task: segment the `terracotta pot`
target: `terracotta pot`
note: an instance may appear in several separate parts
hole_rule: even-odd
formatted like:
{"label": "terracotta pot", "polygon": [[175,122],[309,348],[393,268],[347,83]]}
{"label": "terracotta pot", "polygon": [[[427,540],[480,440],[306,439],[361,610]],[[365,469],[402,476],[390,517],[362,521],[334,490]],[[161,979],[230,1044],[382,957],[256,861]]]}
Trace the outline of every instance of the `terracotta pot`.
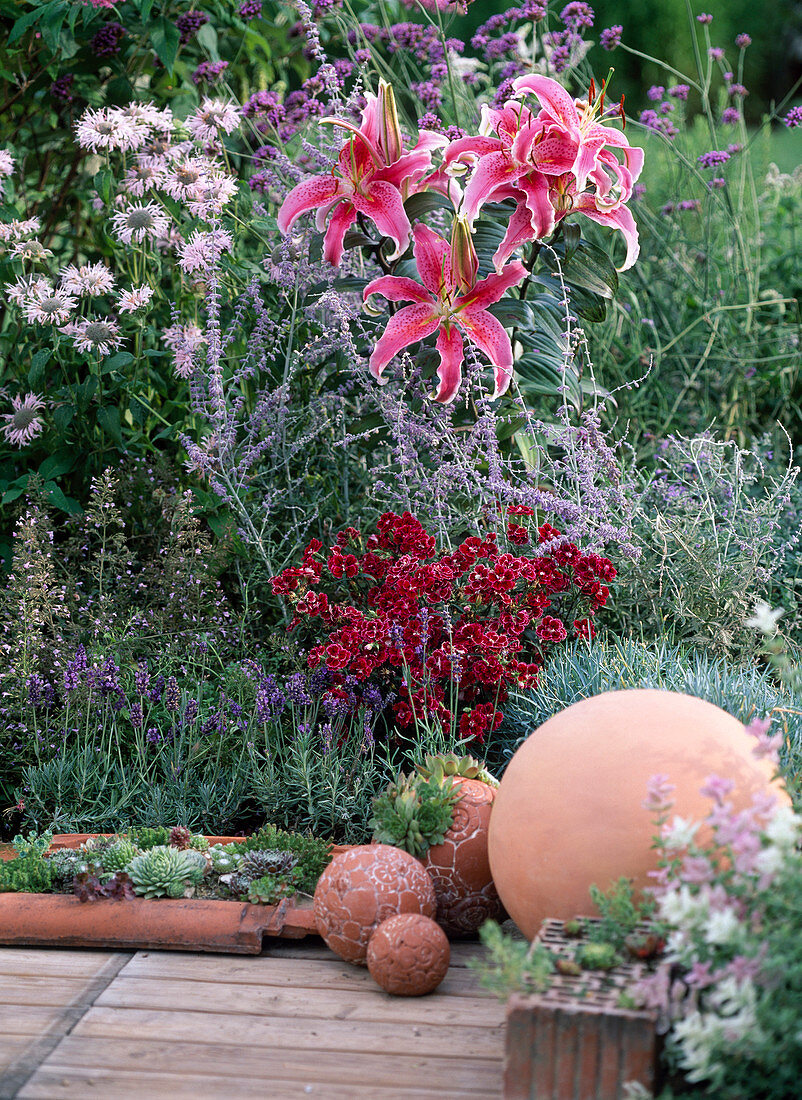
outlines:
{"label": "terracotta pot", "polygon": [[770,793],[787,803],[788,794],[772,781],[773,765],[751,755],[755,742],[737,719],[704,700],[672,692],[639,689],[609,692],[573,704],[544,723],[519,748],[508,765],[496,794],[489,834],[490,864],[501,901],[521,931],[531,939],[547,916],[567,919],[589,907],[589,887],[595,883],[605,890],[620,877],[632,878],[637,890],[647,886],[658,859],[652,847],[653,818],[642,806],[651,776],[664,773],[675,786],[671,814],[699,822],[708,815],[713,803],[699,791],[713,772],[736,783],[731,799],[738,810],[751,806],[753,794]]}
{"label": "terracotta pot", "polygon": [[[620,996],[648,973],[645,964],[632,961],[605,972],[584,971],[576,977],[554,973],[549,988],[542,994],[527,996],[513,995],[508,1002],[503,1093],[505,1100],[538,1100],[555,1097],[561,1100],[621,1100],[626,1082],[641,1084],[652,1096],[657,1074],[658,1043],[656,1010],[635,1010],[618,1007]],[[546,920],[537,938],[557,954],[573,958],[573,943],[563,935],[562,921]]]}
{"label": "terracotta pot", "polygon": [[430,848],[422,860],[434,883],[438,906],[436,920],[450,937],[455,937],[474,934],[487,919],[498,919],[501,913],[501,903],[493,882],[488,853],[488,829],[497,789],[479,780],[457,777],[454,784],[460,794],[454,809],[454,819],[443,843]]}

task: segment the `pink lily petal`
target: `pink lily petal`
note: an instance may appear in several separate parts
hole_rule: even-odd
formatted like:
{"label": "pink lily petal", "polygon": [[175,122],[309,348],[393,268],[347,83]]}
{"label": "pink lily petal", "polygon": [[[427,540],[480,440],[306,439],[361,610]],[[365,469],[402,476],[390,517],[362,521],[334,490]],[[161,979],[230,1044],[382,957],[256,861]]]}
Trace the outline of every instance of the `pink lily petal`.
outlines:
{"label": "pink lily petal", "polygon": [[335,198],[319,207],[315,215],[315,226],[318,231],[322,232],[324,229],[329,216],[336,205],[346,196],[343,188],[343,194],[338,194]]}
{"label": "pink lily petal", "polygon": [[493,398],[501,396],[508,388],[512,377],[513,357],[510,339],[504,328],[498,320],[484,309],[462,310],[456,319],[472,342],[483,351],[494,367],[495,388]]}
{"label": "pink lily petal", "polygon": [[465,190],[463,212],[472,223],[483,204],[490,199],[494,191],[501,185],[515,181],[529,166],[512,161],[507,152],[494,152],[482,157],[479,161],[472,177]]}
{"label": "pink lily petal", "polygon": [[513,83],[513,94],[518,95],[528,92],[533,93],[554,120],[573,131],[579,128],[580,122],[578,113],[573,98],[557,81],[538,73],[517,78]]}
{"label": "pink lily petal", "polygon": [[395,355],[409,345],[418,342],[435,331],[439,327],[441,318],[431,304],[414,304],[404,307],[391,317],[383,334],[377,343],[370,358],[369,367],[371,373],[377,380],[381,379],[382,372]]}
{"label": "pink lily petal", "polygon": [[509,148],[520,129],[531,124],[535,117],[530,109],[521,103],[510,101],[506,106],[495,110],[489,107],[483,108],[480,129],[480,133],[487,133],[489,126]]}
{"label": "pink lily petal", "polygon": [[503,142],[498,138],[486,136],[468,136],[449,143],[444,159],[444,163],[447,167],[456,161],[466,160],[472,161],[477,157],[486,155],[492,152],[502,151],[505,147]]}
{"label": "pink lily petal", "polygon": [[639,241],[637,227],[633,217],[628,208],[622,205],[612,210],[601,211],[595,206],[593,195],[580,195],[577,199],[571,212],[583,214],[599,224],[612,227],[621,231],[624,236],[627,247],[627,253],[624,264],[616,270],[622,272],[633,266],[639,254]]}
{"label": "pink lily petal", "polygon": [[423,177],[412,186],[411,192],[415,193],[430,190],[441,194],[450,200],[455,208],[459,208],[462,200],[463,190],[458,181],[447,173],[445,166],[441,165],[433,172]]}
{"label": "pink lily petal", "polygon": [[389,183],[400,190],[403,184],[408,181],[412,182],[426,172],[430,170],[432,166],[431,153],[424,149],[403,154],[391,165],[383,167],[375,173],[375,178]]}
{"label": "pink lily petal", "polygon": [[507,290],[521,282],[527,274],[527,270],[520,261],[514,261],[497,274],[491,274],[476,284],[467,294],[456,299],[454,306],[455,310],[461,311],[459,315],[460,320],[465,313],[472,313],[476,311],[484,312],[487,306],[500,300]]}
{"label": "pink lily petal", "polygon": [[576,191],[581,192],[585,189],[589,175],[596,165],[597,157],[603,146],[604,142],[602,138],[597,137],[591,140],[585,137],[578,150],[572,170],[576,178]]}
{"label": "pink lily petal", "polygon": [[340,181],[332,176],[317,176],[297,184],[288,194],[284,200],[278,213],[277,221],[280,232],[285,235],[301,215],[334,198],[340,190]]}
{"label": "pink lily petal", "polygon": [[379,156],[375,151],[371,152],[371,147],[362,134],[356,132],[353,138],[344,144],[338,155],[338,166],[344,177],[356,184],[363,176],[374,173],[383,162],[379,159],[373,160]]}
{"label": "pink lily petal", "polygon": [[513,158],[519,161],[528,161],[534,164],[537,169],[545,174],[558,175],[571,170],[577,157],[577,143],[568,139],[566,135],[560,131],[550,133],[539,123],[523,129],[516,138],[512,148]]}
{"label": "pink lily petal", "polygon": [[344,236],[356,219],[356,212],[353,205],[350,201],[342,201],[334,212],[324,238],[323,259],[334,266],[339,266],[342,258]]}
{"label": "pink lily petal", "polygon": [[421,223],[417,223],[414,228],[414,243],[413,252],[419,274],[426,289],[437,298],[442,298],[453,289],[450,255],[450,245],[440,235]]}
{"label": "pink lily petal", "polygon": [[532,220],[530,212],[526,204],[521,201],[510,219],[505,236],[492,258],[496,273],[500,272],[507,260],[519,247],[533,240],[538,236],[532,228]]}
{"label": "pink lily petal", "polygon": [[532,229],[534,237],[541,240],[550,235],[554,228],[555,222],[555,212],[549,198],[549,177],[536,172],[531,172],[517,180],[518,186],[525,196],[526,206],[530,215]]}
{"label": "pink lily petal", "polygon": [[368,297],[374,294],[379,294],[390,301],[407,301],[431,303],[431,296],[420,284],[409,278],[389,275],[385,275],[374,280],[366,286],[363,292],[363,301],[367,301]]}
{"label": "pink lily petal", "polygon": [[390,259],[395,259],[405,251],[409,243],[410,223],[403,206],[402,196],[396,187],[380,180],[373,180],[364,185],[364,194],[356,193],[351,196],[351,201],[357,211],[370,217],[382,234],[392,239],[396,244],[396,248]]}
{"label": "pink lily petal", "polygon": [[436,346],[440,354],[440,364],[437,371],[440,382],[439,386],[434,396],[435,400],[441,403],[449,403],[454,400],[459,388],[462,378],[461,368],[464,358],[464,348],[462,336],[455,325],[443,324],[438,335]]}

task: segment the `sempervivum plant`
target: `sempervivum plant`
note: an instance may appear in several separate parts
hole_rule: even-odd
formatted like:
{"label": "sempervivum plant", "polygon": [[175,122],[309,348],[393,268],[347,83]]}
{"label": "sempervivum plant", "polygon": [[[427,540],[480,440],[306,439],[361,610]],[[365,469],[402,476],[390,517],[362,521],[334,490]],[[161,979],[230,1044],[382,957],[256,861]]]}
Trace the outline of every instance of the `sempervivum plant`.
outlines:
{"label": "sempervivum plant", "polygon": [[232,893],[239,895],[247,893],[253,883],[266,877],[273,878],[281,878],[293,884],[293,893],[296,877],[291,874],[297,862],[297,856],[291,852],[278,850],[256,849],[246,852],[240,861],[238,871],[229,879],[229,887]]}
{"label": "sempervivum plant", "polygon": [[75,876],[87,871],[87,861],[86,854],[76,849],[58,849],[46,858],[50,867],[53,883],[59,886],[71,884]]}
{"label": "sempervivum plant", "polygon": [[453,822],[453,808],[457,795],[450,779],[439,781],[430,780],[418,775],[406,776],[402,773],[373,803],[373,817],[370,824],[374,831],[374,840],[400,848],[418,857],[423,856],[431,846],[441,844]]}
{"label": "sempervivum plant", "polygon": [[417,766],[418,773],[425,778],[430,778],[441,784],[447,777],[458,777],[470,779],[475,779],[493,786],[498,786],[498,782],[484,766],[481,762],[469,755],[459,756],[453,752],[446,754],[428,754],[425,758],[424,763]]}
{"label": "sempervivum plant", "polygon": [[267,874],[251,882],[247,892],[247,901],[252,904],[264,904],[273,905],[282,899],[293,896],[297,889],[290,876],[286,874]]}
{"label": "sempervivum plant", "polygon": [[159,845],[132,859],[127,869],[137,894],[146,898],[162,897],[177,898],[182,896],[188,887],[198,884],[203,876],[206,864],[205,860],[200,854],[190,850],[181,850],[165,845]]}
{"label": "sempervivum plant", "polygon": [[117,842],[110,845],[101,852],[99,862],[104,872],[115,872],[125,870],[131,861],[140,854],[140,849],[130,840],[123,838]]}

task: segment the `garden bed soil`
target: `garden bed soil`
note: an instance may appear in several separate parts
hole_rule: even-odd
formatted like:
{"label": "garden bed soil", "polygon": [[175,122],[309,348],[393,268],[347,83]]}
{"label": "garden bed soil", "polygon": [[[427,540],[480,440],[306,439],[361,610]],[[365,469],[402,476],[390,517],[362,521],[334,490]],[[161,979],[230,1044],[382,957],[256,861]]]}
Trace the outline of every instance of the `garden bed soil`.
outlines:
{"label": "garden bed soil", "polygon": [[[83,902],[69,894],[0,893],[0,944],[18,946],[88,947],[122,949],[152,949],[257,954],[261,952],[264,937],[300,938],[317,933],[311,899],[305,895],[283,900],[277,906],[255,905],[240,901],[201,898],[112,900],[105,899]],[[50,850],[77,846],[96,834],[63,834],[54,836]],[[229,843],[243,838],[208,837],[209,843]],[[2,858],[13,858],[16,854],[12,846],[10,851]],[[340,846],[333,846],[333,855],[345,849]]]}

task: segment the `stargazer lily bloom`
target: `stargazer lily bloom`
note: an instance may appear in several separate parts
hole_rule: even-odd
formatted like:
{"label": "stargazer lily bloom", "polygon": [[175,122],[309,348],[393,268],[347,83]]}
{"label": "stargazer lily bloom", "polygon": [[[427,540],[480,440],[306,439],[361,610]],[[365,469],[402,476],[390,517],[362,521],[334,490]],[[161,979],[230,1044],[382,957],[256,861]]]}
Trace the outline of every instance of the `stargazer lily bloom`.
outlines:
{"label": "stargazer lily bloom", "polygon": [[392,89],[385,81],[381,81],[378,95],[368,94],[359,127],[343,119],[331,117],[320,120],[349,131],[349,137],[338,156],[337,164],[330,175],[317,176],[299,183],[289,192],[278,213],[278,227],[283,234],[288,233],[297,219],[306,212],[316,209],[316,226],[321,231],[331,215],[325,235],[323,258],[336,267],[341,263],[344,237],[360,213],[370,218],[382,234],[390,238],[396,246],[390,260],[399,257],[408,247],[411,228],[403,203],[423,176],[432,169],[431,150],[446,144],[444,136],[423,130],[414,149],[404,152]]}
{"label": "stargazer lily bloom", "polygon": [[[516,95],[535,94],[542,105],[537,115],[525,104],[510,99],[501,109],[483,108],[480,135],[457,140],[449,145],[445,158],[446,169],[454,174],[472,166],[473,172],[465,190],[462,211],[472,223],[485,202],[499,202],[512,197],[517,203],[504,239],[493,258],[497,272],[517,248],[528,241],[547,238],[564,215],[574,210],[634,236],[634,245],[627,235],[628,253],[622,271],[633,264],[637,255],[637,230],[629,212],[613,216],[628,201],[643,164],[643,150],[631,147],[623,133],[594,121],[603,109],[604,91],[596,99],[592,87],[588,101],[574,101],[556,80],[535,75],[518,78],[513,85]],[[558,205],[553,204],[555,178],[561,180]],[[618,158],[609,146],[623,154],[623,164]],[[565,176],[574,179],[570,187],[565,181]]]}
{"label": "stargazer lily bloom", "polygon": [[494,367],[494,399],[505,392],[512,378],[513,354],[510,339],[501,323],[485,308],[501,299],[507,290],[521,282],[528,272],[519,260],[477,282],[478,263],[466,217],[455,219],[451,243],[419,222],[414,228],[414,256],[423,285],[410,278],[387,275],[373,281],[364,289],[364,300],[377,293],[393,302],[408,301],[414,304],[402,307],[390,319],[370,358],[369,370],[382,383],[382,373],[394,356],[406,347],[438,332],[436,347],[440,355],[439,384],[434,399],[445,404],[454,400],[461,381],[464,356],[463,334],[486,355]]}

